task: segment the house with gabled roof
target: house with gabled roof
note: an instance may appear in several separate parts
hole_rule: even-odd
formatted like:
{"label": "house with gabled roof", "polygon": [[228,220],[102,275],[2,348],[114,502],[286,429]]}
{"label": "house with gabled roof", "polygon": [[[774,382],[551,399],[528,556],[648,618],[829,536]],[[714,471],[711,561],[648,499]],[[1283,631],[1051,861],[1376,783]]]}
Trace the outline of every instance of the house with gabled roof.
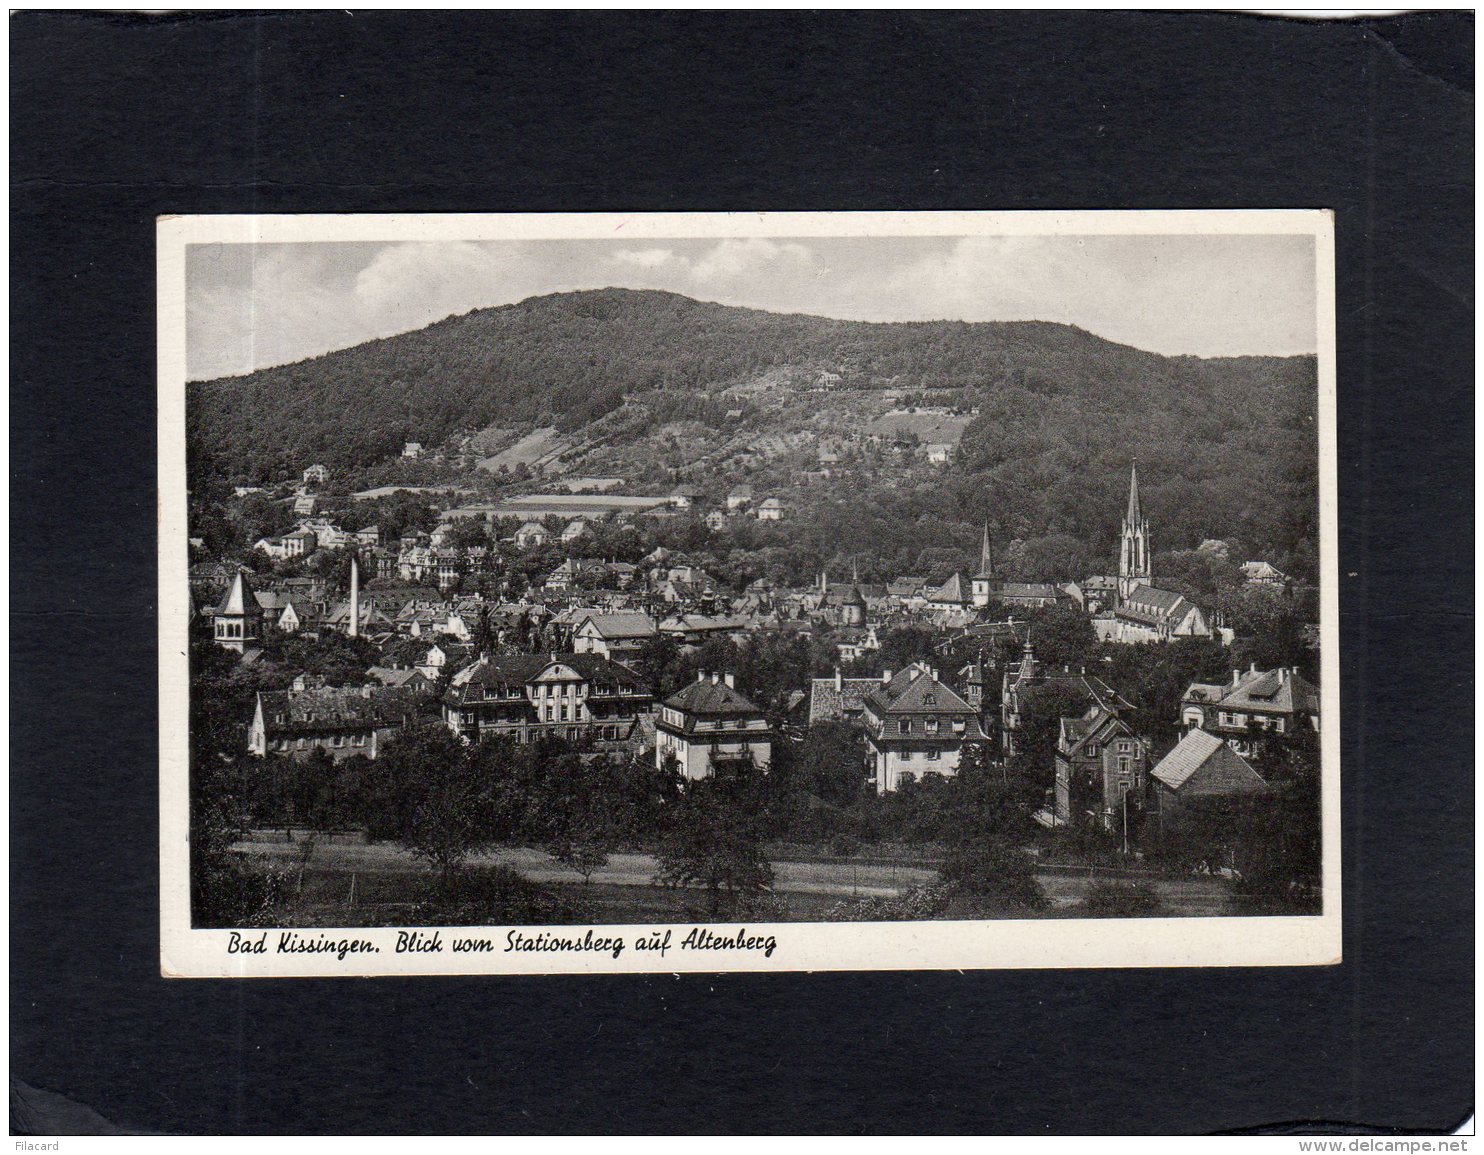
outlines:
{"label": "house with gabled roof", "polygon": [[321,749],[337,761],[357,755],[375,759],[384,743],[401,729],[413,723],[426,709],[426,698],[408,689],[370,685],[354,687],[326,687],[322,680],[302,676],[286,691],[261,691],[257,694],[253,718],[249,726],[248,752],[261,757],[272,753],[301,759]]}
{"label": "house with gabled roof", "polygon": [[504,737],[526,744],[546,737],[595,742],[600,749],[614,748],[627,740],[639,714],[649,711],[654,699],[643,682],[629,668],[595,654],[554,653],[485,656],[456,673],[442,702],[445,723],[455,733],[469,740]]}
{"label": "house with gabled roof", "polygon": [[1055,759],[1054,813],[1057,825],[1092,827],[1110,831],[1118,829],[1128,818],[1128,810],[1141,811],[1146,793],[1149,764],[1148,746],[1117,713],[1105,706],[1093,704],[1079,717],[1060,718]]}
{"label": "house with gabled roof", "polygon": [[572,633],[574,651],[578,653],[592,653],[618,661],[633,660],[649,640],[657,636],[658,630],[654,620],[644,613],[635,611],[622,611],[613,613],[584,612]]}
{"label": "house with gabled roof", "polygon": [[1020,659],[1005,665],[1001,683],[1000,725],[1002,752],[1007,759],[1020,751],[1025,720],[1026,696],[1035,689],[1054,684],[1070,692],[1085,707],[1098,706],[1124,718],[1134,710],[1132,704],[1097,675],[1088,673],[1085,668],[1049,668],[1036,657],[1032,635],[1028,630]]}
{"label": "house with gabled roof", "polygon": [[1320,716],[1320,691],[1294,668],[1281,667],[1261,672],[1254,663],[1248,671],[1234,670],[1232,680],[1224,684],[1192,683],[1181,698],[1181,722],[1184,726],[1208,731],[1228,742],[1237,753],[1251,756],[1261,738],[1267,735],[1290,735],[1303,728],[1318,731]]}
{"label": "house with gabled roof", "polygon": [[862,698],[869,762],[879,794],[895,790],[906,780],[927,774],[956,775],[965,744],[986,741],[977,711],[938,678],[937,672],[921,661],[894,674],[883,672],[881,683]]}
{"label": "house with gabled roof", "polygon": [[550,532],[538,522],[532,521],[526,523],[519,528],[513,536],[513,540],[517,547],[523,550],[534,548],[544,545],[550,540]]}
{"label": "house with gabled roof", "polygon": [[960,610],[972,604],[972,596],[960,573],[956,572],[940,586],[927,592],[924,596],[927,608],[931,610]]}
{"label": "house with gabled roof", "polygon": [[1193,817],[1217,818],[1229,814],[1242,804],[1269,795],[1273,789],[1247,760],[1219,737],[1202,730],[1192,730],[1152,769],[1153,803],[1162,825],[1167,827]]}
{"label": "house with gabled roof", "polygon": [[662,770],[671,756],[675,758],[680,774],[689,781],[713,775],[730,763],[750,765],[765,772],[771,764],[773,733],[764,711],[735,688],[733,675],[701,671],[698,678],[662,702],[655,716],[655,765]]}
{"label": "house with gabled roof", "polygon": [[878,677],[846,678],[837,666],[832,677],[812,679],[809,699],[808,724],[812,726],[824,722],[842,722],[863,726],[865,696],[882,685]]}

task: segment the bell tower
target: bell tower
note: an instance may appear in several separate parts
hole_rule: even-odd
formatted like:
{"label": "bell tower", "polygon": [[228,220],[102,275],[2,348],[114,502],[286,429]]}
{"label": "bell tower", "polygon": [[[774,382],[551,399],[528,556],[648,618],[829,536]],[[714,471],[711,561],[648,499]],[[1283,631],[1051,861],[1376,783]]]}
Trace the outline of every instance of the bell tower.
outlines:
{"label": "bell tower", "polygon": [[1118,594],[1120,602],[1126,600],[1132,591],[1139,587],[1152,585],[1148,521],[1142,515],[1138,484],[1136,459],[1131,468],[1130,490],[1127,511],[1123,522],[1118,575]]}

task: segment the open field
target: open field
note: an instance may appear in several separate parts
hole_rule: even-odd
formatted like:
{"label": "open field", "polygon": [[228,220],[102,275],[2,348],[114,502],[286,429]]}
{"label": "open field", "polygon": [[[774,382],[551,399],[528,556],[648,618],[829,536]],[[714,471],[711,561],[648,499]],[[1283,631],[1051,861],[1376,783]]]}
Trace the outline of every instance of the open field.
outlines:
{"label": "open field", "polygon": [[[305,873],[304,889],[294,914],[308,925],[394,925],[404,917],[398,914],[424,893],[429,870],[398,845],[335,839],[318,844]],[[652,884],[658,868],[652,854],[617,853],[584,884],[580,876],[538,849],[508,846],[471,859],[470,866],[503,866],[583,909],[585,923],[689,921],[704,917],[704,896],[698,891],[677,891]],[[855,898],[890,897],[932,880],[936,873],[930,864],[916,865],[877,860],[819,859],[800,861],[774,857],[775,893],[787,905],[789,921],[809,921],[839,902]],[[1149,878],[1169,916],[1206,916],[1232,913],[1226,883],[1218,878]],[[1096,878],[1088,869],[1047,867],[1036,875],[1052,903],[1051,915],[1072,914]],[[281,833],[261,832],[238,848],[292,872],[303,841],[286,842]]]}
{"label": "open field", "polygon": [[494,455],[481,459],[478,463],[478,468],[491,472],[497,472],[503,466],[513,470],[521,464],[533,466],[564,451],[568,444],[559,435],[554,426],[538,429],[522,438],[513,445]]}

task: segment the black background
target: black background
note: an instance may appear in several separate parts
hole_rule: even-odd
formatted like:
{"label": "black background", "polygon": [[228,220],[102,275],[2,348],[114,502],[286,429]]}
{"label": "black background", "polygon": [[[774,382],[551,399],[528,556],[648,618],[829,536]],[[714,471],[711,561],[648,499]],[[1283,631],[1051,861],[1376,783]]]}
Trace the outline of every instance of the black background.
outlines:
{"label": "black background", "polygon": [[[1472,16],[1453,12],[1337,25],[1219,14],[233,14],[162,18],[35,12],[12,17],[12,1068],[16,1077],[87,1103],[121,1126],[170,1132],[793,1131],[846,1132],[1199,1132],[1330,1123],[1389,1129],[1450,1129],[1471,1111],[1473,1076],[1472,344],[1473,338]],[[563,978],[163,981],[158,974],[156,701],[154,219],[159,213],[1170,207],[1331,207],[1338,215],[1345,962],[1336,968]]]}

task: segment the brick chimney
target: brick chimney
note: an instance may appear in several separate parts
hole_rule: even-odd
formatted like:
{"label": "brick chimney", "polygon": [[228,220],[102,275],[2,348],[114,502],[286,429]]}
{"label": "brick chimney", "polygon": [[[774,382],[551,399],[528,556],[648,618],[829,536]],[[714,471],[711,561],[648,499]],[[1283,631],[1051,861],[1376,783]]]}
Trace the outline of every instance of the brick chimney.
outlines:
{"label": "brick chimney", "polygon": [[843,678],[841,668],[837,665],[834,669],[834,687],[837,692],[843,692]]}

